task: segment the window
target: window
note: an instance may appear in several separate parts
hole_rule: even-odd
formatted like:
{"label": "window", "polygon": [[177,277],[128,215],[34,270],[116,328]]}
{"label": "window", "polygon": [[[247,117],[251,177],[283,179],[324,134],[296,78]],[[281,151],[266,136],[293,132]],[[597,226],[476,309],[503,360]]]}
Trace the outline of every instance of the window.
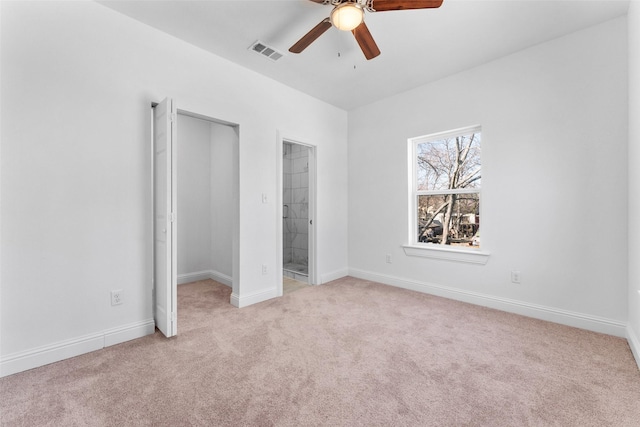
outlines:
{"label": "window", "polygon": [[473,249],[480,250],[481,133],[480,126],[468,128],[410,139],[411,184],[412,190],[410,194],[410,235],[409,243],[415,247],[429,247],[435,249],[452,249],[456,250]]}

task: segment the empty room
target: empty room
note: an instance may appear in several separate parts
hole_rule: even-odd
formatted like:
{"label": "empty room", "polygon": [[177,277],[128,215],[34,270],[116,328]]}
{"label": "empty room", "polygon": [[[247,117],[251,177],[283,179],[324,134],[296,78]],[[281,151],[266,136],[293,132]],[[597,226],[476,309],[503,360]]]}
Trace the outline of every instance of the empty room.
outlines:
{"label": "empty room", "polygon": [[635,0],[485,0],[25,1],[1,0],[0,13],[0,425],[8,425],[513,426],[640,426],[640,63],[640,3]]}

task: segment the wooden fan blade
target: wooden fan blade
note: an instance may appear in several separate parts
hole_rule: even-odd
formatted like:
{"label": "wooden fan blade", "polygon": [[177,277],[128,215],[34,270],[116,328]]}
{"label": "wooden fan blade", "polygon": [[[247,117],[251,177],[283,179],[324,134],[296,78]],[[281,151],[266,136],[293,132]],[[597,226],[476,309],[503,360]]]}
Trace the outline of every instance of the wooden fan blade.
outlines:
{"label": "wooden fan blade", "polygon": [[364,21],[352,31],[359,45],[367,60],[372,59],[380,55],[380,51]]}
{"label": "wooden fan blade", "polygon": [[300,53],[325,32],[332,26],[331,22],[329,18],[326,18],[322,21],[306,34],[297,42],[289,48],[289,51],[293,53]]}
{"label": "wooden fan blade", "polygon": [[309,0],[314,2],[317,3],[324,3],[324,0]]}
{"label": "wooden fan blade", "polygon": [[373,0],[373,8],[376,12],[383,11],[418,9],[437,8],[441,6],[443,0]]}

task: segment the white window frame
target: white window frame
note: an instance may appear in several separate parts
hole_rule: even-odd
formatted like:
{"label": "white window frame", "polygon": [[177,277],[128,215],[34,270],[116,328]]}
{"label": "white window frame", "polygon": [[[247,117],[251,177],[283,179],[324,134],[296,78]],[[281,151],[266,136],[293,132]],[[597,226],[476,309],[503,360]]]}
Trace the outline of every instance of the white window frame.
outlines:
{"label": "white window frame", "polygon": [[[407,147],[408,157],[408,228],[407,243],[403,247],[406,255],[442,260],[462,262],[476,264],[486,264],[491,253],[484,250],[486,239],[483,237],[482,250],[476,249],[470,249],[419,242],[417,238],[418,232],[418,209],[417,204],[418,196],[423,195],[466,194],[478,194],[482,201],[481,189],[468,189],[464,188],[448,190],[428,191],[417,189],[417,145],[448,138],[482,132],[481,126],[476,125],[428,135],[409,138]],[[480,203],[481,219],[484,202]]]}

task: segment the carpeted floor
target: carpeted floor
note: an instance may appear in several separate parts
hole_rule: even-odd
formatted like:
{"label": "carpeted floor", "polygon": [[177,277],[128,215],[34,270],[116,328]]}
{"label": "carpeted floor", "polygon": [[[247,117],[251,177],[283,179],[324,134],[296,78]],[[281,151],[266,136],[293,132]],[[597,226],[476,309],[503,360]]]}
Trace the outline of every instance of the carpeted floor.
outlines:
{"label": "carpeted floor", "polygon": [[640,426],[640,373],[625,340],[361,280],[348,277],[325,285],[310,287],[239,310],[229,305],[230,288],[209,280],[179,286],[179,335],[168,340],[157,334],[75,358],[0,379],[0,421],[3,426],[141,425],[156,426],[627,426]]}

